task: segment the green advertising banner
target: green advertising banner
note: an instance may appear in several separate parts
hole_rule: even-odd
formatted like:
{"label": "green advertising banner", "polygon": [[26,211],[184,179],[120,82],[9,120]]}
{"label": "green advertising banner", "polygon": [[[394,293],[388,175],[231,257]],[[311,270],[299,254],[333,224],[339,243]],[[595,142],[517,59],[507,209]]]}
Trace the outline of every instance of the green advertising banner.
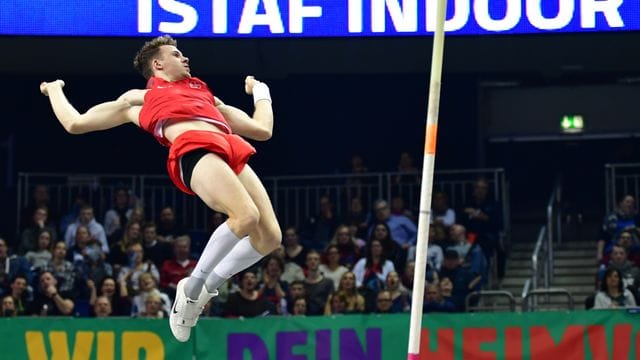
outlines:
{"label": "green advertising banner", "polygon": [[[0,359],[65,360],[207,359],[251,360],[383,360],[405,360],[408,339],[409,314],[392,315],[354,315],[318,317],[279,317],[244,319],[201,319],[188,343],[180,343],[173,339],[166,320],[152,320],[121,318],[114,319],[30,318],[0,319]],[[486,314],[430,314],[424,317],[420,358],[427,360],[525,359],[540,360],[623,360],[640,359],[640,316],[626,311],[578,311],[574,312],[506,313]]]}
{"label": "green advertising banner", "polygon": [[[429,314],[423,318],[420,358],[426,360],[530,359],[535,360],[623,360],[640,359],[640,316],[623,311],[579,311],[565,312],[458,314]],[[196,359],[223,359],[234,360],[251,359],[326,360],[330,359],[351,360],[406,360],[409,326],[409,316],[405,314],[379,316],[375,315],[298,318],[284,318],[277,321],[265,318],[242,321],[208,321],[197,325]]]}
{"label": "green advertising banner", "polygon": [[154,320],[123,318],[104,319],[19,317],[17,318],[0,319],[0,359],[5,360],[94,360],[137,359],[158,360],[162,359],[193,360],[193,339],[186,343],[179,343],[173,337],[169,329],[167,320]]}

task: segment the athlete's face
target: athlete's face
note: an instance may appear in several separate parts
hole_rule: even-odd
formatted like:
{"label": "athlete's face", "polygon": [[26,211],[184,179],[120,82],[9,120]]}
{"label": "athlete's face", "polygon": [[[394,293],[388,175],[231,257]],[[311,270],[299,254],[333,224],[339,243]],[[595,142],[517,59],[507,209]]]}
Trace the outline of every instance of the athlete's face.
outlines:
{"label": "athlete's face", "polygon": [[164,45],[159,48],[159,57],[153,60],[153,65],[154,69],[167,77],[171,81],[181,80],[182,79],[191,77],[189,65],[189,59],[182,54],[175,46],[169,45]]}

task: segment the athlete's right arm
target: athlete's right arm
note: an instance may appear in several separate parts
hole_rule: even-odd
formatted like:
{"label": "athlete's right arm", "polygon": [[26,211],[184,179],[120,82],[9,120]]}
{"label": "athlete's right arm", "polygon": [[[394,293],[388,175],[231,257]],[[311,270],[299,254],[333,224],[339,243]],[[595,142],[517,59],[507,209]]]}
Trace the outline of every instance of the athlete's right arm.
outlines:
{"label": "athlete's right arm", "polygon": [[57,118],[68,133],[75,134],[81,134],[94,131],[109,129],[131,121],[138,126],[138,117],[141,107],[133,104],[126,100],[126,93],[117,100],[108,102],[102,103],[93,107],[83,114],[79,113],[68,101],[62,89],[65,84],[61,79],[50,83],[44,82],[40,85],[41,92],[50,99],[51,105]]}

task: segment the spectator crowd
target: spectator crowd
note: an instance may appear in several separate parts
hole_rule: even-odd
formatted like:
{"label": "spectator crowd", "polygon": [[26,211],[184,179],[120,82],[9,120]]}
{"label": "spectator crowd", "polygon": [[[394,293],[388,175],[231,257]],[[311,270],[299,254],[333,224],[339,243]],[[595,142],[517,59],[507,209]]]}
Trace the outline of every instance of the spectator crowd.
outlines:
{"label": "spectator crowd", "polygon": [[[79,196],[72,209],[51,208],[47,186],[35,186],[32,202],[21,212],[21,231],[14,239],[0,238],[0,280],[1,316],[62,316],[95,317],[122,316],[157,318],[168,317],[178,281],[189,275],[196,263],[199,250],[192,242],[190,234],[193,229],[185,229],[172,206],[166,206],[157,214],[147,214],[143,207],[137,205],[129,191],[123,188],[116,191],[112,207],[103,214],[96,214],[92,205]],[[257,264],[232,278],[219,289],[219,293],[204,310],[204,316],[245,317],[272,315],[327,315],[361,313],[389,313],[406,312],[411,309],[417,238],[417,210],[405,207],[406,200],[400,196],[372,201],[354,195],[347,209],[335,209],[330,195],[322,195],[316,214],[300,224],[291,224],[284,228],[282,246]],[[500,207],[488,195],[488,182],[480,178],[475,182],[472,199],[460,209],[450,208],[446,192],[436,191],[433,196],[423,312],[465,312],[465,299],[470,292],[481,289],[487,285],[489,264],[496,253],[501,225]],[[225,221],[224,214],[211,213],[213,227]],[[396,181],[420,181],[415,177],[406,175]]]}

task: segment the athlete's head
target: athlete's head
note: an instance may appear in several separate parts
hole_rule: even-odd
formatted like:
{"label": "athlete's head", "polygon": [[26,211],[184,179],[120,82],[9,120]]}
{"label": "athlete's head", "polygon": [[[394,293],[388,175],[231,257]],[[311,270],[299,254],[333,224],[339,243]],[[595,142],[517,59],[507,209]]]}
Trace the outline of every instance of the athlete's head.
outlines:
{"label": "athlete's head", "polygon": [[179,80],[185,78],[190,77],[189,60],[177,48],[177,41],[167,34],[153,39],[145,43],[142,48],[138,51],[134,59],[134,67],[147,79],[153,76],[158,76],[170,81]]}

